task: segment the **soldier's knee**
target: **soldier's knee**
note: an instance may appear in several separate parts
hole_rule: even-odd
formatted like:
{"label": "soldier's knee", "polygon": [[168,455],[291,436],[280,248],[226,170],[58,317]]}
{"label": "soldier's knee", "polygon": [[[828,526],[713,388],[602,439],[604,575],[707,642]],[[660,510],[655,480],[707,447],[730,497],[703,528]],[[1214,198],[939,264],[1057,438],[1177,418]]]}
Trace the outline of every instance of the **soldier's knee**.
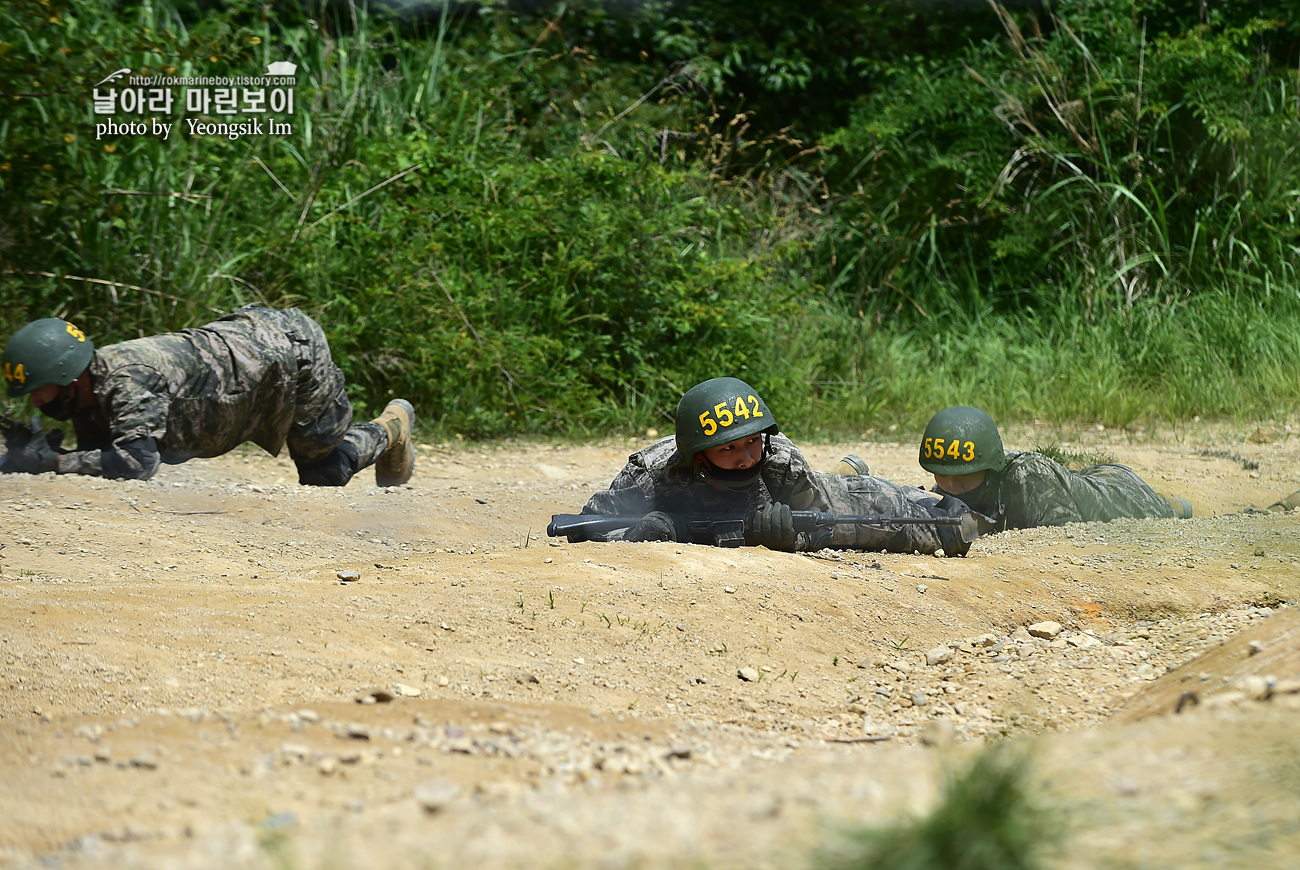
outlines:
{"label": "soldier's knee", "polygon": [[343,441],[324,459],[308,463],[297,461],[300,484],[310,486],[342,486],[347,484],[358,468],[358,456],[355,446]]}

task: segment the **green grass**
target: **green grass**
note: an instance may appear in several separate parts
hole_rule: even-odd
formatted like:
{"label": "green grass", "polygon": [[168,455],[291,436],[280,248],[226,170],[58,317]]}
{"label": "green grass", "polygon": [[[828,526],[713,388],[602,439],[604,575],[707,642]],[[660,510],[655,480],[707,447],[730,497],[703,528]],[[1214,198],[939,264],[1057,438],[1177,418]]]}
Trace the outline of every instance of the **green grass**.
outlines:
{"label": "green grass", "polygon": [[[807,142],[749,131],[753,118],[723,113],[700,81],[637,61],[638,47],[556,34],[541,20],[502,12],[402,26],[341,5],[318,21],[235,2],[201,14],[189,3],[118,4],[104,0],[17,0],[0,9],[0,26],[23,36],[0,53],[0,93],[41,93],[8,102],[0,133],[0,245],[0,329],[7,333],[35,316],[70,316],[101,344],[194,325],[249,301],[300,306],[322,322],[360,414],[375,410],[396,393],[415,402],[426,437],[494,437],[523,433],[570,437],[667,431],[680,393],[708,376],[739,375],[759,388],[787,432],[805,440],[879,433],[910,440],[941,407],[978,404],[1003,423],[1029,419],[1126,427],[1191,418],[1282,419],[1300,404],[1300,288],[1295,201],[1300,171],[1290,80],[1249,47],[1266,23],[1201,32],[1197,41],[1132,31],[1127,10],[1114,34],[1084,7],[1067,10],[1081,41],[1054,33],[950,48],[946,63],[895,66],[842,129],[820,131],[826,149],[787,159]],[[94,140],[83,95],[110,68],[174,70],[176,75],[246,75],[281,57],[301,64],[293,136],[250,139],[125,137]],[[1199,50],[1215,52],[1215,105],[1175,100]],[[1013,131],[1003,120],[1017,99],[1023,112]],[[1075,111],[1087,149],[1066,129]],[[1017,153],[1015,179],[998,180]]]}
{"label": "green grass", "polygon": [[1015,870],[1034,870],[1043,866],[1042,860],[1059,842],[1062,832],[1059,818],[1043,806],[1028,783],[1028,760],[1003,747],[985,750],[968,766],[949,775],[938,804],[926,815],[885,826],[865,827],[848,833],[843,840],[824,849],[813,864],[821,870]]}

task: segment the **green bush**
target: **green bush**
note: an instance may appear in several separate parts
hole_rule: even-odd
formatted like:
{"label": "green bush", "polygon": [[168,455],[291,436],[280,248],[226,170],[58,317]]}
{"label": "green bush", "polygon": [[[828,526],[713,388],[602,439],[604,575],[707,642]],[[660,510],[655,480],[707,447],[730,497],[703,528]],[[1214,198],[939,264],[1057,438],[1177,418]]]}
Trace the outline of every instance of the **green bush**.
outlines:
{"label": "green bush", "polygon": [[1027,760],[1001,747],[984,751],[968,767],[950,774],[939,802],[927,816],[885,827],[867,827],[850,834],[842,845],[823,851],[817,865],[828,870],[873,870],[1030,870],[1043,866],[1042,857],[1058,844],[1061,833],[1060,820],[1031,793],[1027,777]]}

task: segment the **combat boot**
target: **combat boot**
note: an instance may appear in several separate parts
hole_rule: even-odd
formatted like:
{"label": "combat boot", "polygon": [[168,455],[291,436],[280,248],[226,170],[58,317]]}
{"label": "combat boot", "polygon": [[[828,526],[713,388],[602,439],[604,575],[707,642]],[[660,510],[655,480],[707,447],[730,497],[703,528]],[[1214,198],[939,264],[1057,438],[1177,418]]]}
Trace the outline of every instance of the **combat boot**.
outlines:
{"label": "combat boot", "polygon": [[1286,512],[1300,508],[1300,489],[1290,495],[1268,506],[1266,510],[1272,512]]}
{"label": "combat boot", "polygon": [[413,438],[414,410],[410,402],[404,399],[394,399],[388,403],[383,412],[373,422],[383,427],[388,435],[389,446],[374,463],[376,484],[381,487],[399,486],[408,482],[412,474],[414,461]]}
{"label": "combat boot", "polygon": [[866,462],[858,456],[854,454],[849,454],[841,460],[835,468],[832,473],[843,476],[864,475],[869,475],[869,468]]}

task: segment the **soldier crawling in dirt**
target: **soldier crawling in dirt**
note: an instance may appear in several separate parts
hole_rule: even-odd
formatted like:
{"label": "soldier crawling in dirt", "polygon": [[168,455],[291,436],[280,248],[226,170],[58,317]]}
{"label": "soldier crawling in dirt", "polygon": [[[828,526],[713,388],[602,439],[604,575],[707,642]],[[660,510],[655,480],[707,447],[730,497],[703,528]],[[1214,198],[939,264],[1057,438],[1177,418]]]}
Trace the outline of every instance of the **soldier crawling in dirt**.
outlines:
{"label": "soldier crawling in dirt", "polygon": [[1074,473],[1041,453],[1005,450],[995,422],[982,410],[965,406],[953,406],[938,413],[928,422],[919,449],[919,464],[935,476],[935,492],[956,497],[995,522],[997,530],[1062,525],[1073,522],[1104,522],[1119,518],[1190,518],[1193,512],[1188,500],[1159,495],[1129,468],[1115,463],[1098,464]]}
{"label": "soldier crawling in dirt", "polygon": [[[728,376],[703,382],[682,395],[675,414],[675,433],[634,454],[606,491],[591,496],[582,514],[641,517],[633,526],[603,536],[607,540],[648,541],[691,541],[687,518],[711,515],[745,515],[744,527],[718,532],[709,542],[719,546],[760,545],[783,551],[807,551],[830,547],[880,551],[964,554],[970,545],[956,526],[933,524],[935,518],[952,522],[967,511],[962,503],[865,475],[822,474],[812,471],[805,457],[789,439],[780,434],[774,414],[749,384]],[[813,510],[835,514],[907,519],[931,524],[863,523],[828,526],[811,531],[796,530],[793,512]]]}
{"label": "soldier crawling in dirt", "polygon": [[197,457],[217,457],[250,440],[276,456],[286,443],[304,485],[343,486],[360,470],[374,463],[377,485],[394,486],[408,482],[413,469],[413,408],[405,399],[394,399],[375,421],[354,423],[342,373],[332,360],[322,327],[297,309],[273,310],[252,304],[205,326],[133,340],[99,348],[75,325],[59,318],[38,319],[13,334],[3,350],[3,371],[10,397],[29,396],[34,406],[56,420],[72,420],[78,449],[61,449],[62,432],[11,424],[5,426],[6,449],[0,471],[76,473],[119,479],[147,479],[164,463],[175,464]]}

